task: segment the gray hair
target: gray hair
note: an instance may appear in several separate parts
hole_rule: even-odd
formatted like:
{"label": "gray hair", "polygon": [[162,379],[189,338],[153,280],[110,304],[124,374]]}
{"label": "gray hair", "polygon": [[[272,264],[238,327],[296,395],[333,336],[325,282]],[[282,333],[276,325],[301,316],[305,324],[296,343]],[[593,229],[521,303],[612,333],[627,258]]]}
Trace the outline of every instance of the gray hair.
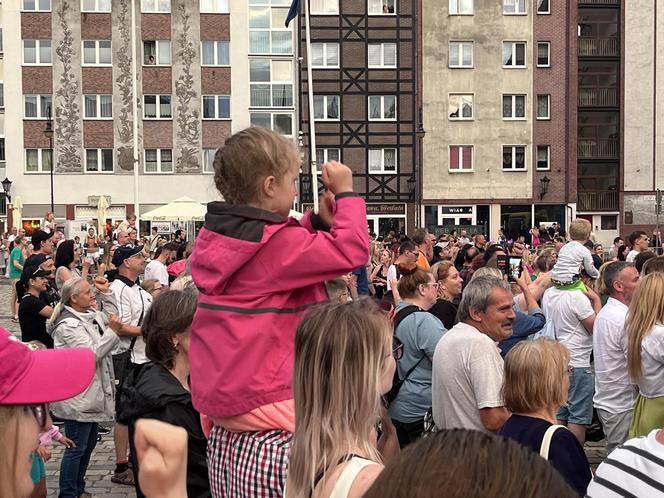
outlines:
{"label": "gray hair", "polygon": [[484,266],[478,269],[473,273],[471,277],[471,281],[476,278],[488,276],[494,277],[498,278],[502,280],[502,272],[497,268]]}
{"label": "gray hair", "polygon": [[603,282],[606,288],[606,292],[611,295],[615,295],[614,283],[619,280],[619,274],[625,269],[629,267],[634,267],[634,264],[623,261],[615,261],[606,265],[604,269],[603,278]]}
{"label": "gray hair", "polygon": [[60,300],[56,306],[49,320],[49,325],[53,326],[59,317],[66,305],[70,305],[72,297],[78,295],[83,290],[79,284],[83,282],[87,284],[87,281],[80,277],[75,275],[68,279],[62,286],[60,290]]}
{"label": "gray hair", "polygon": [[510,287],[508,283],[497,277],[492,275],[481,275],[476,278],[472,278],[468,285],[464,288],[461,301],[459,305],[457,318],[461,323],[471,319],[470,312],[473,310],[484,312],[488,309],[490,299],[492,294],[495,289],[502,289],[510,293]]}

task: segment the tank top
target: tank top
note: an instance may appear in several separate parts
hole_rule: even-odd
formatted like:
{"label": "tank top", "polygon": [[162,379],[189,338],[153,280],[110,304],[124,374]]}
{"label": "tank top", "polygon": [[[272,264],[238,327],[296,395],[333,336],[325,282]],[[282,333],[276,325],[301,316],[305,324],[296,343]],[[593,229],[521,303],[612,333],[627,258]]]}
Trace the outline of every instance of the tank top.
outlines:
{"label": "tank top", "polygon": [[354,456],[346,463],[345,467],[339,476],[330,494],[330,498],[347,498],[354,481],[360,472],[367,466],[376,463],[372,461],[358,456]]}

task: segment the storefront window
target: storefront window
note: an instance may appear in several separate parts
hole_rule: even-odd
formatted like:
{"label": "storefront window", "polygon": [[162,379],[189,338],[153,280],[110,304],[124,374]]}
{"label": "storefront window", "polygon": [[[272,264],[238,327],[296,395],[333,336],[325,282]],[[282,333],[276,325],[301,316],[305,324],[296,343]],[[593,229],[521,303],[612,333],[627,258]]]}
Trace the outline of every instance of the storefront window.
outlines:
{"label": "storefront window", "polygon": [[532,207],[529,203],[525,205],[501,205],[501,226],[508,240],[516,240],[521,234],[528,239],[528,233],[532,226]]}

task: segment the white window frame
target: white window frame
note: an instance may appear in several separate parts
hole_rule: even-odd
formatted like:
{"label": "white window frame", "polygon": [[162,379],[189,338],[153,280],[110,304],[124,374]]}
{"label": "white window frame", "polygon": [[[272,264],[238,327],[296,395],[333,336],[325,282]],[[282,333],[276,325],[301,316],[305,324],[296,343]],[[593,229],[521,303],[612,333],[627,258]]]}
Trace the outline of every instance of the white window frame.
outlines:
{"label": "white window frame", "polygon": [[[271,108],[278,109],[294,109],[296,96],[294,95],[295,87],[292,77],[292,59],[275,59],[264,57],[259,58],[254,58],[250,59],[249,76],[250,102],[250,109],[257,109]],[[267,81],[256,81],[252,80],[251,69],[251,61],[266,61],[269,63],[270,79]],[[291,90],[290,96],[292,104],[289,106],[274,106],[274,86],[290,85]],[[269,86],[270,96],[269,105],[252,105],[252,85],[261,86]],[[290,80],[280,80],[274,79],[275,72],[274,67],[274,63],[285,63],[287,62],[291,64],[291,69],[289,73]]]}
{"label": "white window frame", "polygon": [[[535,148],[535,169],[538,171],[551,171],[551,145],[537,145]],[[547,156],[547,168],[539,168],[539,152],[540,148],[546,148]]]}
{"label": "white window frame", "polygon": [[[172,65],[172,44],[171,40],[143,40],[143,44],[142,61],[144,67],[168,67]],[[155,44],[155,64],[150,64],[146,62],[146,48],[145,44],[151,42]],[[169,63],[164,63],[160,62],[159,58],[160,52],[159,46],[164,43],[168,43],[169,47]]]}
{"label": "white window frame", "polygon": [[[525,172],[528,170],[527,165],[528,161],[527,160],[527,145],[523,144],[519,144],[515,145],[511,144],[503,144],[501,147],[501,154],[500,159],[502,171],[507,172]],[[505,168],[503,164],[503,147],[511,147],[512,151],[512,168]],[[515,168],[516,160],[517,148],[523,147],[524,151],[524,158],[523,162],[524,164],[524,168]]]}
{"label": "white window frame", "polygon": [[[249,15],[251,7],[261,7],[269,9],[269,25],[266,27],[249,27],[249,55],[284,56],[293,55],[295,51],[295,44],[293,30],[294,23],[291,23],[289,27],[285,27],[282,23],[273,24],[273,15],[272,8],[284,9],[289,6],[286,4],[279,4],[273,3],[269,0],[261,0],[261,4],[249,5],[248,10]],[[269,51],[253,51],[251,36],[252,32],[268,32]],[[274,50],[272,34],[273,33],[288,33],[290,37],[290,52],[278,52]],[[249,22],[252,21],[250,16]]]}
{"label": "white window frame", "polygon": [[214,4],[213,8],[204,7],[204,0],[201,0],[200,5],[199,3],[200,9],[200,13],[226,14],[230,13],[229,12],[229,0],[211,0]]}
{"label": "white window frame", "polygon": [[[502,47],[501,58],[504,56],[505,46],[507,44],[511,44],[512,64],[508,65],[504,64],[504,59],[502,64],[503,69],[522,69],[527,68],[527,41],[503,41]],[[524,45],[524,62],[522,66],[516,63],[517,50],[516,45]]]}
{"label": "white window frame", "polygon": [[[502,119],[508,121],[523,121],[527,120],[528,109],[527,108],[527,94],[502,94],[501,99],[501,111]],[[512,102],[511,105],[512,112],[510,117],[506,117],[502,114],[503,108],[503,97],[511,97]],[[517,97],[524,97],[524,117],[515,117],[516,111],[516,101]]]}
{"label": "white window frame", "polygon": [[141,0],[141,13],[171,13],[171,4],[170,0],[167,0],[168,6],[168,10],[164,10],[160,9],[160,0],[152,0],[154,7],[153,9],[148,9],[146,6],[148,0]]}
{"label": "white window frame", "polygon": [[[550,120],[551,118],[551,95],[549,94],[538,94],[537,96],[536,109],[536,119],[539,120]],[[540,97],[546,97],[547,101],[547,112],[546,116],[540,116],[539,113],[539,103]]]}
{"label": "white window frame", "polygon": [[[393,16],[397,14],[397,0],[367,0],[367,11],[368,15],[373,16]],[[371,12],[372,4],[380,4],[379,12]],[[387,5],[389,9],[389,3],[392,3],[393,12],[384,12],[384,7]]]}
{"label": "white window frame", "polygon": [[543,11],[538,10],[540,9],[539,4],[539,0],[535,0],[533,1],[537,2],[536,13],[540,15],[547,15],[551,13],[550,9],[551,7],[550,2],[551,4],[551,0],[546,0],[547,2],[548,7],[546,11],[542,10]]}
{"label": "white window frame", "polygon": [[[52,39],[22,39],[22,65],[27,66],[52,66],[52,62],[53,58],[52,56],[53,52]],[[36,62],[25,62],[25,41],[35,41],[36,58]],[[44,41],[48,41],[51,45],[51,57],[49,62],[41,62],[41,46]]]}
{"label": "white window frame", "polygon": [[[42,114],[42,100],[45,96],[50,98],[51,113],[53,119],[53,103],[52,94],[24,94],[22,103],[23,105],[23,120],[46,120],[47,116]],[[37,97],[37,116],[33,117],[28,117],[26,114],[26,97]]]}
{"label": "white window frame", "polygon": [[[81,97],[83,98],[83,120],[113,120],[113,115],[112,94],[85,94]],[[111,116],[101,116],[101,107],[102,109],[101,100],[101,96],[111,97]],[[96,117],[90,117],[86,116],[86,97],[94,97],[95,101]]]}
{"label": "white window frame", "polygon": [[[383,42],[379,43],[372,43],[368,44],[367,53],[367,66],[369,69],[376,68],[396,68],[398,60],[398,48],[397,43],[389,42]],[[372,64],[369,57],[369,46],[379,47],[380,64]],[[389,65],[385,63],[385,57],[386,49],[389,46],[391,50],[393,46],[394,60],[394,65]]]}
{"label": "white window frame", "polygon": [[[85,162],[84,167],[84,172],[87,174],[114,174],[114,152],[112,147],[102,147],[100,148],[86,148],[84,152],[85,152],[84,157]],[[103,150],[111,150],[111,169],[110,171],[102,169]],[[92,154],[90,153],[95,152],[97,157],[97,170],[88,170],[88,154]]]}
{"label": "white window frame", "polygon": [[6,167],[6,143],[5,136],[4,134],[0,134],[0,141],[1,145],[0,150],[3,154],[0,154],[0,167]]}
{"label": "white window frame", "polygon": [[[450,144],[448,147],[448,154],[447,158],[448,164],[448,172],[453,174],[462,173],[474,173],[474,145],[470,144]],[[460,168],[456,169],[451,168],[451,151],[453,147],[459,148],[459,162]],[[471,168],[463,168],[463,148],[471,148]]]}
{"label": "white window frame", "polygon": [[[144,174],[148,175],[157,174],[174,174],[174,157],[172,148],[144,148],[143,158]],[[157,154],[157,171],[147,171],[147,159],[146,161],[147,151],[155,150]],[[162,171],[162,157],[163,151],[171,151],[171,171]]]}
{"label": "white window frame", "polygon": [[[214,174],[214,169],[213,165],[214,157],[218,149],[212,148],[202,148],[202,174]],[[209,170],[207,169],[208,161],[208,155],[212,155],[212,163],[209,165],[211,166]]]}
{"label": "white window frame", "polygon": [[[112,50],[112,44],[111,40],[81,40],[81,65],[84,67],[99,66],[104,67],[108,67],[112,66],[113,61]],[[95,62],[85,62],[84,58],[85,44],[87,43],[94,43],[95,55]],[[106,42],[110,45],[109,50],[111,58],[110,62],[100,62],[100,46],[101,42]]]}
{"label": "white window frame", "polygon": [[[457,40],[448,42],[448,67],[456,69],[463,68],[467,69],[474,67],[474,41],[468,41]],[[463,45],[470,45],[471,49],[471,61],[470,65],[463,65]],[[450,55],[451,52],[450,47],[453,45],[457,45],[457,52],[459,55],[459,64],[453,64]]]}
{"label": "white window frame", "polygon": [[[330,94],[328,95],[314,95],[314,102],[319,98],[323,98],[324,117],[320,118],[313,117],[315,121],[331,121],[336,122],[340,121],[341,114],[341,99],[340,95],[336,94]],[[331,118],[327,117],[328,101],[329,98],[336,98],[338,103],[338,112],[339,116],[336,118]]]}
{"label": "white window frame", "polygon": [[[227,40],[202,40],[200,48],[201,50],[201,67],[230,67],[230,42]],[[203,43],[212,43],[214,48],[213,53],[214,64],[207,64],[203,62]],[[226,44],[227,50],[228,64],[218,64],[217,62],[219,58],[219,44]]]}
{"label": "white window frame", "polygon": [[99,5],[101,0],[93,0],[95,4],[95,8],[92,10],[85,10],[84,7],[84,0],[81,0],[80,6],[82,14],[83,13],[93,12],[102,13],[109,13],[111,12],[112,4],[112,0],[107,0],[108,2],[111,6],[108,10],[104,10],[100,9]]}
{"label": "white window frame", "polygon": [[[323,172],[320,168],[321,165],[329,161],[329,155],[331,151],[336,151],[338,155],[338,159],[333,159],[340,162],[342,161],[341,149],[337,147],[317,147],[316,152],[316,157],[318,165],[318,173],[320,174]],[[323,162],[318,161],[318,153],[322,153],[323,157]]]}
{"label": "white window frame", "polygon": [[[454,92],[448,94],[448,111],[447,109],[448,120],[453,121],[474,121],[474,93],[462,93]],[[462,109],[460,104],[459,110],[460,117],[452,117],[449,111],[451,101],[452,97],[470,97],[471,101],[471,117],[462,117]]]}
{"label": "white window frame", "polygon": [[[288,108],[281,108],[285,110],[272,110],[260,108],[254,110],[250,110],[249,114],[250,116],[250,124],[251,122],[252,115],[265,114],[270,116],[270,129],[277,132],[281,132],[276,127],[276,119],[278,115],[287,116],[290,118],[291,132],[290,134],[281,134],[284,136],[292,139],[294,137],[295,123],[295,115],[291,110],[289,113]],[[255,126],[261,126],[260,124]]]}
{"label": "white window frame", "polygon": [[[398,95],[369,95],[367,98],[367,120],[373,122],[381,121],[392,122],[397,121],[398,117]],[[374,118],[370,117],[371,105],[371,99],[376,97],[380,97],[380,110],[381,118]],[[385,115],[386,110],[385,99],[387,97],[393,97],[395,104],[394,114],[394,118],[386,118]]]}
{"label": "white window frame", "polygon": [[[143,94],[143,119],[148,121],[161,120],[173,120],[173,103],[172,94]],[[145,97],[153,97],[154,95],[156,102],[155,104],[156,108],[156,117],[146,117],[146,110]],[[161,117],[161,108],[160,97],[167,97],[171,98],[170,103],[171,111],[169,117]]]}
{"label": "white window frame", "polygon": [[[518,11],[518,3],[522,0],[503,0],[503,6],[502,11],[503,15],[508,16],[522,16],[527,15],[527,8],[528,0],[523,0],[523,11]],[[506,5],[509,1],[514,7],[514,12],[506,12]]]}
{"label": "white window frame", "polygon": [[[373,147],[368,149],[367,154],[367,174],[398,174],[398,166],[399,160],[398,153],[399,151],[397,147],[393,147],[373,148]],[[395,160],[394,170],[385,170],[385,150],[394,150],[394,154]],[[380,170],[372,170],[370,157],[372,151],[380,151],[381,155],[380,166]]]}
{"label": "white window frame", "polygon": [[471,0],[471,7],[470,11],[460,12],[459,13],[462,0],[449,0],[448,7],[448,14],[457,16],[458,15],[474,15],[474,0]]}
{"label": "white window frame", "polygon": [[[538,41],[537,43],[536,62],[537,67],[539,67],[546,68],[551,67],[551,43],[548,41]],[[540,64],[539,59],[539,51],[540,45],[545,45],[547,48],[547,63],[545,64]]]}
{"label": "white window frame", "polygon": [[[312,54],[312,69],[335,69],[339,68],[340,50],[340,44],[337,42],[317,42],[311,44]],[[337,60],[336,64],[328,63],[328,46],[336,44],[337,54]],[[313,53],[314,49],[318,49],[318,45],[322,51],[323,59],[323,65],[315,65]]]}
{"label": "white window frame", "polygon": [[40,1],[41,0],[34,0],[35,4],[35,8],[33,9],[26,9],[25,6],[25,0],[21,0],[21,11],[24,12],[51,12],[52,10],[52,0],[48,0],[49,2],[49,8],[47,9],[41,9],[39,5]]}
{"label": "white window frame", "polygon": [[4,34],[3,27],[4,26],[0,25],[0,58],[4,56]]}
{"label": "white window frame", "polygon": [[[24,149],[24,174],[37,174],[50,173],[50,169],[45,171],[43,168],[43,158],[45,153],[51,154],[51,167],[53,166],[52,155],[52,151],[48,148],[42,148],[28,147]],[[38,150],[38,169],[35,171],[27,171],[27,156],[29,150]]]}
{"label": "white window frame", "polygon": [[[231,120],[231,99],[230,95],[221,95],[215,94],[213,95],[201,95],[201,117],[204,121],[223,120]],[[204,100],[207,98],[215,98],[214,117],[208,118],[204,117]],[[228,100],[229,113],[228,117],[218,117],[219,105],[219,100],[224,98]]]}
{"label": "white window frame", "polygon": [[312,3],[310,6],[310,15],[339,15],[339,4],[340,0],[320,0],[325,7],[327,4],[336,5],[336,9],[331,10],[315,11],[316,5]]}

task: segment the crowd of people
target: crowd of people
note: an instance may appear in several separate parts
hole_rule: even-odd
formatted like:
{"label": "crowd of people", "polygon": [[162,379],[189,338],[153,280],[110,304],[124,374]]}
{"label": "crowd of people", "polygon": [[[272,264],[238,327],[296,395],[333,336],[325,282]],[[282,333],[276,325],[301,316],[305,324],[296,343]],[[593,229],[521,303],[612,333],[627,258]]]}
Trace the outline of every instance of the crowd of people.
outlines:
{"label": "crowd of people", "polygon": [[[88,497],[85,475],[100,432],[111,423],[117,459],[112,482],[135,486],[137,497],[309,497],[486,496],[491,497],[654,496],[662,491],[664,436],[664,258],[649,250],[649,237],[642,231],[629,235],[629,251],[619,238],[607,254],[593,242],[590,223],[578,218],[567,227],[535,227],[513,239],[463,231],[437,235],[422,227],[405,234],[368,234],[364,200],[353,191],[352,170],[336,161],[322,165],[322,180],[326,187],[318,213],[308,212],[299,220],[289,217],[301,160],[297,148],[280,134],[252,127],[230,136],[214,158],[215,184],[226,201],[209,203],[205,224],[192,244],[162,239],[157,233],[138,245],[132,216],[106,242],[91,232],[84,241],[60,239],[53,219],[28,240],[17,232],[8,271],[15,284],[17,317],[24,346],[2,331],[0,340],[0,473],[0,497],[45,496],[43,461],[53,440],[65,446],[59,474],[59,498]],[[583,446],[596,413],[610,453],[593,476]]]}

